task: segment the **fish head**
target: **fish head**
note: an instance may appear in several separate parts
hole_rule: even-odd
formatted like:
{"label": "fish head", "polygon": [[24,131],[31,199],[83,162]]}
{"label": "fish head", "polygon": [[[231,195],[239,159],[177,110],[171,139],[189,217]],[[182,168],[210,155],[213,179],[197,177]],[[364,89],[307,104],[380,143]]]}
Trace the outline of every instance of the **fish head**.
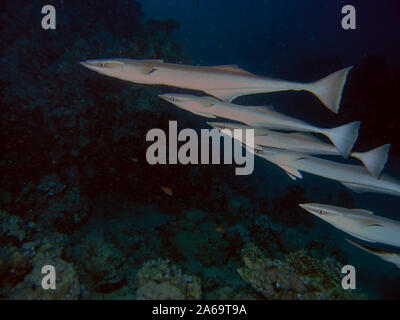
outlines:
{"label": "fish head", "polygon": [[80,64],[89,69],[105,75],[112,76],[117,75],[124,67],[124,66],[123,62],[118,60],[119,59],[95,59],[91,60],[81,61]]}
{"label": "fish head", "polygon": [[144,60],[120,59],[96,59],[88,60],[80,62],[80,64],[91,70],[92,70],[104,75],[129,81],[138,83],[149,84],[153,83],[151,76],[157,69],[158,60]]}
{"label": "fish head", "polygon": [[334,206],[326,205],[327,204],[311,203],[305,203],[303,204],[299,204],[300,207],[327,222],[334,224],[342,215],[336,210]]}
{"label": "fish head", "polygon": [[193,112],[198,112],[207,113],[207,109],[213,106],[218,100],[212,97],[206,96],[196,96],[187,94],[169,93],[161,94],[160,93],[159,97],[164,100],[171,103],[180,108]]}

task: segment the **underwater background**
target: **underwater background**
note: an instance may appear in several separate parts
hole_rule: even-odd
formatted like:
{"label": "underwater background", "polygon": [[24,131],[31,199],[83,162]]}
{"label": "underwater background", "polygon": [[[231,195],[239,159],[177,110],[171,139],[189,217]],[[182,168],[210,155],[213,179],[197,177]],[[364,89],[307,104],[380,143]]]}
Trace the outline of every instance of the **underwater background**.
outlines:
{"label": "underwater background", "polygon": [[[398,220],[400,200],[392,196],[355,193],[336,182],[305,174],[303,180],[293,181],[279,168],[256,157],[254,174],[235,177],[233,165],[149,165],[146,160],[146,132],[153,128],[168,129],[168,120],[177,120],[179,128],[207,128],[205,119],[179,109],[159,99],[158,94],[165,92],[185,92],[179,89],[128,83],[91,72],[79,65],[79,61],[100,58],[162,59],[168,62],[201,65],[235,64],[257,74],[298,81],[314,81],[338,69],[354,65],[345,87],[339,115],[332,114],[311,94],[304,92],[286,92],[239,97],[234,103],[253,105],[273,104],[281,111],[318,125],[332,127],[355,120],[362,120],[362,125],[356,149],[364,151],[386,143],[393,144],[385,171],[400,177],[400,125],[398,95],[400,88],[399,1],[286,1],[192,0],[36,1],[9,0],[0,2],[0,80],[1,116],[0,149],[0,299],[400,299],[400,269],[348,244],[344,234],[300,209],[297,203],[320,202],[351,208],[364,208]],[[41,268],[47,264],[54,265],[60,280],[55,291],[41,289]],[[341,286],[341,266],[353,264],[357,271],[357,290],[344,291]],[[357,30],[344,30],[340,27],[342,6],[352,4],[357,10]],[[57,30],[43,30],[41,8],[47,4],[53,4],[57,11]]]}

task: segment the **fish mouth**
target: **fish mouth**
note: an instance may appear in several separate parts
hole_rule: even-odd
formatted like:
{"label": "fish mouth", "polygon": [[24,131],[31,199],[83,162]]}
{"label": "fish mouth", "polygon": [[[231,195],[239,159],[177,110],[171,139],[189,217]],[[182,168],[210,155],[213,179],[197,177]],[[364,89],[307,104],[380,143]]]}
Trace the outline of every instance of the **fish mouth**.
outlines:
{"label": "fish mouth", "polygon": [[321,216],[330,215],[330,214],[323,205],[322,205],[315,203],[302,203],[304,204],[299,204],[300,207],[314,215],[319,216]]}
{"label": "fish mouth", "polygon": [[185,98],[181,97],[176,96],[178,95],[172,94],[159,94],[158,97],[168,102],[175,104],[178,102],[184,102],[185,100]]}
{"label": "fish mouth", "polygon": [[89,69],[95,70],[106,69],[108,70],[113,69],[121,69],[124,65],[124,63],[120,61],[116,60],[88,60],[84,61],[80,61],[79,63],[85,67]]}
{"label": "fish mouth", "polygon": [[314,213],[315,210],[317,210],[312,204],[306,203],[302,203],[304,204],[298,204],[301,208],[311,213]]}
{"label": "fish mouth", "polygon": [[91,70],[96,70],[100,68],[99,65],[100,62],[99,61],[91,60],[87,60],[85,61],[80,61],[79,63],[83,66]]}
{"label": "fish mouth", "polygon": [[298,204],[301,208],[306,209],[307,205],[308,204]]}
{"label": "fish mouth", "polygon": [[175,98],[173,96],[166,94],[160,94],[157,96],[163,100],[168,101],[166,102],[171,102],[171,103],[175,102]]}
{"label": "fish mouth", "polygon": [[87,69],[90,65],[88,62],[84,61],[80,61],[79,63],[85,67],[87,67]]}

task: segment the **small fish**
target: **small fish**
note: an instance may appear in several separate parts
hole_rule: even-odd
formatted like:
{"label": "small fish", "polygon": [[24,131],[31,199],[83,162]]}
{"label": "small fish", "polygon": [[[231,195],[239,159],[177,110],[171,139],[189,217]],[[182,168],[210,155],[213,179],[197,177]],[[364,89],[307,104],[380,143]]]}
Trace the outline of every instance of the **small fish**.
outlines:
{"label": "small fish", "polygon": [[215,231],[222,234],[226,232],[226,230],[225,226],[221,224],[222,225],[220,225],[213,229]]}
{"label": "small fish", "polygon": [[363,209],[350,209],[329,205],[317,203],[307,203],[305,204],[299,204],[300,207],[332,225],[338,229],[362,240],[374,243],[380,243],[400,247],[400,222],[380,216],[376,215],[371,211]]}
{"label": "small fish", "polygon": [[162,191],[167,195],[169,196],[173,196],[173,190],[169,187],[165,187],[161,186]]}
{"label": "small fish", "polygon": [[300,91],[304,90],[312,93],[319,98],[325,106],[333,112],[338,113],[344,85],[345,85],[348,73],[353,68],[350,67],[337,71],[316,82],[306,83],[287,81],[256,75],[240,68],[236,65],[200,66],[166,63],[161,60],[106,59],[81,61],[82,65],[89,69],[105,75],[136,83],[171,86],[202,91],[224,101],[230,102],[240,96],[252,94],[286,91],[291,90]]}

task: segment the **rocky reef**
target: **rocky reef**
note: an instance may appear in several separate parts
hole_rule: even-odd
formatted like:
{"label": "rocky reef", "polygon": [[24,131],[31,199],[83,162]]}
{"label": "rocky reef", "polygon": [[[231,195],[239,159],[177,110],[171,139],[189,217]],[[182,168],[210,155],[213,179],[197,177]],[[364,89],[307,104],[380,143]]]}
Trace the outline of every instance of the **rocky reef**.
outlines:
{"label": "rocky reef", "polygon": [[350,291],[345,291],[341,286],[340,264],[337,260],[330,258],[318,259],[310,255],[307,251],[303,249],[286,255],[284,260],[266,258],[261,251],[254,244],[250,243],[241,252],[244,267],[237,269],[240,276],[267,299],[297,299],[301,300],[330,299],[360,299],[367,297],[354,294]]}
{"label": "rocky reef", "polygon": [[[24,300],[24,299],[35,300],[41,299],[50,300],[70,300],[79,298],[81,290],[78,276],[74,265],[62,259],[62,251],[66,240],[63,235],[55,232],[48,232],[35,223],[9,214],[4,211],[0,211],[0,223],[1,227],[0,236],[0,297],[11,299]],[[46,265],[51,265],[56,268],[58,279],[56,290],[43,290],[41,284],[43,276],[42,269]]]}
{"label": "rocky reef", "polygon": [[200,279],[194,276],[183,274],[181,270],[174,265],[171,265],[168,260],[150,260],[144,264],[137,274],[139,287],[136,293],[136,298],[140,300],[199,300],[202,296],[201,287],[201,283]]}

